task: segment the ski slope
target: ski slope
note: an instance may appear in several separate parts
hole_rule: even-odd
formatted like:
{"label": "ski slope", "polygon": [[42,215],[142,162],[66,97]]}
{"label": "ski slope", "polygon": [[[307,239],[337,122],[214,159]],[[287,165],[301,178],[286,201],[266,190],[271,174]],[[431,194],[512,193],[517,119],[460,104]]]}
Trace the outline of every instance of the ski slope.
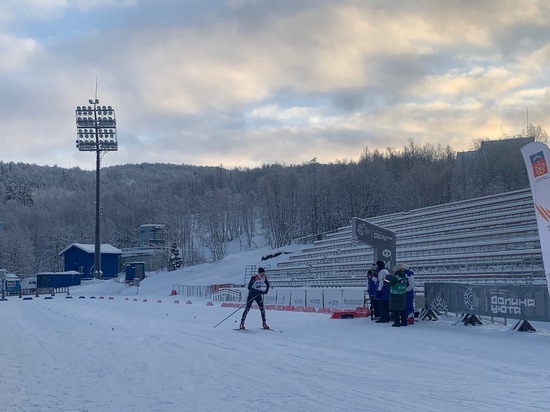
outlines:
{"label": "ski slope", "polygon": [[420,322],[405,328],[395,328],[363,318],[334,320],[328,314],[274,311],[267,311],[268,323],[280,333],[259,330],[261,322],[258,309],[249,313],[247,327],[258,331],[252,335],[234,331],[240,316],[240,311],[214,329],[216,324],[236,310],[216,303],[210,306],[203,300],[169,296],[170,286],[178,276],[186,281],[210,281],[225,272],[220,264],[186,269],[178,273],[158,273],[144,280],[139,290],[112,281],[94,281],[73,290],[71,300],[60,294],[51,299],[24,300],[12,297],[0,303],[0,388],[0,411],[289,411],[312,412],[339,411],[521,411],[548,410],[550,403],[550,329],[546,323],[536,323],[536,333],[513,332],[510,325],[485,323],[481,326],[467,327],[458,322],[454,315],[435,321]]}

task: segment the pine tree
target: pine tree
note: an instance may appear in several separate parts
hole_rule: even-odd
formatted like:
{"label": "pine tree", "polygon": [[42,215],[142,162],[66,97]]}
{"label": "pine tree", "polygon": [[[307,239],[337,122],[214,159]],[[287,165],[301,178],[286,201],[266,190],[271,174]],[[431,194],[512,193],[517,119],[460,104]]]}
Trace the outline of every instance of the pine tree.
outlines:
{"label": "pine tree", "polygon": [[170,258],[168,268],[169,271],[174,271],[182,267],[183,263],[183,261],[180,255],[176,242],[173,242],[172,245]]}

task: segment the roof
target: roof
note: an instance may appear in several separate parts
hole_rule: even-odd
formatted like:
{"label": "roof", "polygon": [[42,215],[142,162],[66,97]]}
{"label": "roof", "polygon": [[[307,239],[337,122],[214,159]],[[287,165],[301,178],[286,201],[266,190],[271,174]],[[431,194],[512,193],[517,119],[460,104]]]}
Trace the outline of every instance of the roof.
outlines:
{"label": "roof", "polygon": [[[38,275],[68,275],[66,274],[74,275],[78,275],[82,273],[72,270],[70,271],[56,272],[39,272]],[[34,279],[36,279],[35,277]]]}
{"label": "roof", "polygon": [[[74,247],[78,248],[82,250],[87,253],[95,253],[95,244],[89,244],[73,243],[62,250],[59,254],[59,257],[65,253],[70,249]],[[101,244],[100,247],[101,254],[122,254],[121,250],[111,245],[107,244]]]}

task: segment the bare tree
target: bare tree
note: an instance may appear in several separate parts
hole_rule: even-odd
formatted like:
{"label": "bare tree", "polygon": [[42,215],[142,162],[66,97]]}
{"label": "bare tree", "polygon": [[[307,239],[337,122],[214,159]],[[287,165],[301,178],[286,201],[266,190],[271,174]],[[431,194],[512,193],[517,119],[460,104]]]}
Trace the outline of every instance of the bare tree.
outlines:
{"label": "bare tree", "polygon": [[[185,265],[200,262],[204,259],[200,251],[207,246],[214,260],[224,258],[229,240],[242,239],[242,247],[252,247],[255,234],[259,229],[272,247],[282,247],[298,237],[317,235],[348,224],[352,217],[368,217],[528,187],[528,181],[519,146],[523,141],[511,138],[509,142],[489,143],[481,139],[473,140],[473,151],[456,153],[449,146],[418,145],[411,139],[402,149],[388,148],[384,151],[366,149],[357,161],[340,161],[323,165],[314,159],[301,165],[267,165],[252,169],[225,169],[221,166],[203,167],[184,165],[146,164],[106,167],[102,173],[101,210],[102,242],[122,248],[137,246],[140,224],[157,223],[166,225],[166,240],[180,244]],[[73,242],[93,243],[95,173],[77,168],[65,168],[0,162],[0,222],[6,222],[6,230],[0,234],[4,246],[19,245],[27,255],[23,258],[15,252],[13,259],[0,250],[0,265],[17,265],[9,269],[15,271],[62,270],[59,252]],[[533,137],[535,141],[548,142],[548,133],[539,126],[530,125],[519,135]]]}
{"label": "bare tree", "polygon": [[208,190],[199,202],[200,208],[198,215],[199,238],[201,239],[202,244],[210,250],[211,256],[214,261],[222,259],[226,255],[228,236],[228,224],[229,216],[231,212],[230,207],[231,206],[229,189],[217,189],[213,191]]}
{"label": "bare tree", "polygon": [[297,236],[296,229],[298,221],[298,179],[293,168],[285,168],[279,165],[273,166],[268,174],[264,175],[260,181],[260,197],[262,204],[263,227],[265,231],[265,235],[272,247],[277,248],[291,243],[293,238]]}

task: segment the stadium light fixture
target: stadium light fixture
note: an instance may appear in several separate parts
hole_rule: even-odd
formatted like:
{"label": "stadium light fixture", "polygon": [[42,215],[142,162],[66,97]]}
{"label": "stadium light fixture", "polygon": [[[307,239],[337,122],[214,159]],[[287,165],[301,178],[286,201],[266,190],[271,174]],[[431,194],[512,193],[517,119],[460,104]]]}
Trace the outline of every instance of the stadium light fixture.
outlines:
{"label": "stadium light fixture", "polygon": [[96,215],[95,224],[95,238],[94,265],[93,276],[98,279],[102,277],[101,267],[100,218],[100,168],[101,152],[118,151],[116,118],[114,109],[110,106],[100,106],[97,98],[93,100],[91,98],[87,105],[79,106],[75,109],[77,133],[76,146],[79,151],[89,151],[96,152],[96,192],[95,211]]}

